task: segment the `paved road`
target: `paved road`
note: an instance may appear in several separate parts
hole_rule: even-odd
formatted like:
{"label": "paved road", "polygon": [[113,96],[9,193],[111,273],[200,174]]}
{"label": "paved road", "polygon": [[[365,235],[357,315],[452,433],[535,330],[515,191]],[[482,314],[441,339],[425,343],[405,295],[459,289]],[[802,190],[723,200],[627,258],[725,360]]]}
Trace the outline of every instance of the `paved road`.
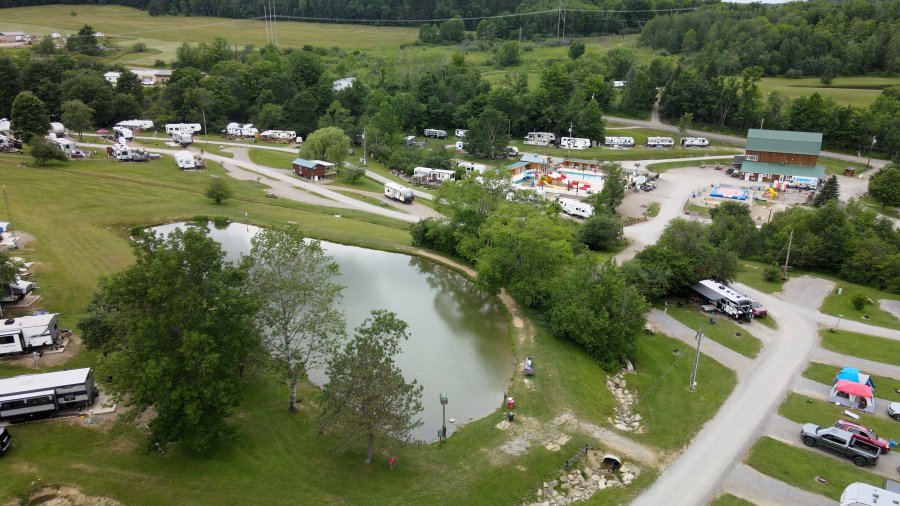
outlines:
{"label": "paved road", "polygon": [[[807,361],[806,357],[816,343],[817,329],[815,322],[804,318],[786,318],[781,320],[779,329],[771,334],[772,340],[766,345],[752,368],[739,383],[713,419],[706,423],[689,447],[634,504],[652,506],[661,504],[690,506],[707,503],[719,489],[722,480],[736,463],[740,461],[771,414],[776,411],[792,380],[799,375]],[[751,290],[746,290],[748,295],[762,301],[776,313],[790,315],[794,306],[777,298]],[[702,382],[697,388],[703,388]]]}
{"label": "paved road", "polygon": [[[678,127],[661,122],[657,117],[655,122],[652,117],[650,121],[608,116],[604,117],[609,121],[659,130],[676,133],[678,132]],[[732,144],[743,145],[746,143],[746,137],[737,136],[692,129],[688,129],[687,133],[692,136],[702,136],[710,139]],[[833,159],[858,163],[865,165],[868,159],[867,157],[863,157],[825,151],[821,151],[820,156]],[[870,164],[877,169],[882,167],[889,162],[884,160],[871,159]]]}

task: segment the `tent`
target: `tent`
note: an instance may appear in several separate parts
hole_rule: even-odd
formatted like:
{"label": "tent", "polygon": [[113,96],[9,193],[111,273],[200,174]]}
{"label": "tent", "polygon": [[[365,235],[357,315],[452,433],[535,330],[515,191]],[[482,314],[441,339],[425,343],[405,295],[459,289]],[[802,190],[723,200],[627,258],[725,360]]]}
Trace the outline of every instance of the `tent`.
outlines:
{"label": "tent", "polygon": [[843,379],[839,379],[832,387],[829,394],[828,401],[847,407],[860,410],[870,414],[875,412],[873,389],[867,385]]}
{"label": "tent", "polygon": [[869,375],[860,373],[858,369],[847,367],[838,372],[835,377],[834,382],[841,380],[845,380],[866,385],[872,388],[873,392],[875,389],[875,384]]}

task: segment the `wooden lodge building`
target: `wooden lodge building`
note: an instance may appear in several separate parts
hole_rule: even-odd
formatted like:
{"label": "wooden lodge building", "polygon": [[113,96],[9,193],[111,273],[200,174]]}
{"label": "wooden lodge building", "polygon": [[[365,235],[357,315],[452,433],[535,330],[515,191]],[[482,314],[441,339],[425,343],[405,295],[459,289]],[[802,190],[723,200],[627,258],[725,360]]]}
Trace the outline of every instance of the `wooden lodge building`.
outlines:
{"label": "wooden lodge building", "polygon": [[337,171],[334,168],[334,164],[319,160],[309,160],[298,158],[292,161],[293,172],[299,176],[312,180],[335,179]]}
{"label": "wooden lodge building", "polygon": [[825,177],[825,168],[817,163],[821,148],[822,137],[820,133],[749,129],[747,139],[745,156],[740,168],[741,177],[745,180],[762,182],[783,181],[793,177],[816,178],[820,179]]}

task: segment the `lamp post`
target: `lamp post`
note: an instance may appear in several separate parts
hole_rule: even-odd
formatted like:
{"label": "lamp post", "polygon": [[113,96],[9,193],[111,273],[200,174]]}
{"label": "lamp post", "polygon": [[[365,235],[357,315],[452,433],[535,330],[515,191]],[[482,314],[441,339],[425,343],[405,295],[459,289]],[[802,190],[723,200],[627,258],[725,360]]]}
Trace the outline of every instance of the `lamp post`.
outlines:
{"label": "lamp post", "polygon": [[838,315],[838,319],[835,326],[832,330],[832,332],[836,332],[837,331],[842,318],[844,318],[844,315],[840,314]]}
{"label": "lamp post", "polygon": [[439,436],[439,441],[441,444],[443,440],[446,439],[447,430],[446,425],[446,406],[448,402],[448,399],[444,391],[439,394],[439,399],[442,406],[443,424]]}

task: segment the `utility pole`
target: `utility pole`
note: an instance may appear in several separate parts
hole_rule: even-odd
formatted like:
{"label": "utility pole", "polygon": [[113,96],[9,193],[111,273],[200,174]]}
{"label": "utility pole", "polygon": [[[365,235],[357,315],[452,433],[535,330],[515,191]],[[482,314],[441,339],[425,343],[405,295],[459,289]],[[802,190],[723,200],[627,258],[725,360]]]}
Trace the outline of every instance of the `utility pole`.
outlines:
{"label": "utility pole", "polygon": [[274,41],[275,46],[278,47],[277,26],[277,17],[275,14],[275,1],[273,0],[272,3],[271,10],[272,8],[273,27]]}
{"label": "utility pole", "polygon": [[792,243],[793,231],[792,229],[790,232],[788,245],[787,250],[786,258],[783,270],[783,274],[782,279],[785,280],[787,279],[788,265],[791,247]]}
{"label": "utility pole", "polygon": [[205,109],[201,108],[202,115],[204,127],[204,140],[207,144],[208,143],[208,139],[207,124],[205,116]]}
{"label": "utility pole", "polygon": [[264,14],[264,19],[267,41],[267,45],[269,44],[270,40],[269,22],[268,13],[268,8],[267,4],[263,4]]}
{"label": "utility pole", "polygon": [[877,141],[875,136],[873,135],[872,141],[870,147],[869,154],[865,170],[869,170],[870,166],[871,156],[874,145]]}
{"label": "utility pole", "polygon": [[365,127],[362,135],[363,143],[363,154],[362,161],[364,168],[366,165],[366,142]]}
{"label": "utility pole", "polygon": [[11,209],[5,184],[2,187],[5,208],[6,210],[6,218],[9,223],[9,229],[3,232],[8,232],[14,228],[15,226],[11,212]]}
{"label": "utility pole", "polygon": [[696,386],[697,370],[698,370],[700,351],[700,347],[703,336],[702,329],[698,329],[695,339],[697,340],[697,344],[696,348],[695,359],[690,379],[690,383],[689,387],[690,391],[694,391]]}

